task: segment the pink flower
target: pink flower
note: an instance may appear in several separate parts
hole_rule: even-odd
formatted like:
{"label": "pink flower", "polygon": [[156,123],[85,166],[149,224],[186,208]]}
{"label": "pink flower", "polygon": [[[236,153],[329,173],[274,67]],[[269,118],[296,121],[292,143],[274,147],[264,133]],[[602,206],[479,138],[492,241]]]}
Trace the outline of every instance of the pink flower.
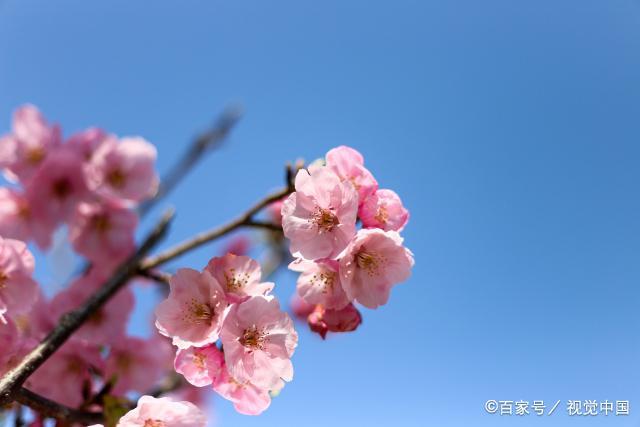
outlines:
{"label": "pink flower", "polygon": [[47,300],[40,287],[38,287],[36,301],[30,310],[14,316],[12,316],[16,324],[20,325],[20,330],[23,336],[39,341],[56,326],[58,319],[53,316],[50,307],[50,302]]}
{"label": "pink flower", "polygon": [[37,300],[39,293],[38,285],[32,278],[35,265],[35,261],[33,256],[24,242],[11,239],[4,239],[0,237],[0,328],[6,321],[4,314],[9,312],[12,316],[30,310]]}
{"label": "pink flower", "polygon": [[71,150],[62,148],[50,153],[28,183],[26,190],[26,196],[35,221],[40,221],[47,224],[55,224],[66,219],[73,213],[77,204],[89,196],[82,164],[82,160],[79,155]]}
{"label": "pink flower", "polygon": [[296,177],[295,185],[296,191],[287,198],[282,208],[284,234],[291,242],[290,250],[294,255],[309,259],[332,258],[339,254],[348,244],[355,233],[355,227],[358,203],[357,193],[349,182],[341,182],[337,175],[326,168],[313,169],[310,175],[307,170],[300,170]]}
{"label": "pink flower", "polygon": [[[22,335],[17,331],[16,341],[13,343],[13,347],[8,349],[6,354],[3,354],[0,358],[0,376],[14,368],[20,363],[27,354],[39,344],[39,341],[33,339]],[[0,325],[0,330],[4,325]],[[2,335],[1,331],[0,335]]]}
{"label": "pink flower", "polygon": [[369,308],[375,308],[388,302],[391,286],[404,281],[409,277],[414,262],[412,253],[402,245],[403,240],[397,232],[377,229],[361,229],[345,251],[340,261],[340,271],[343,287],[349,299],[354,300]]}
{"label": "pink flower", "polygon": [[269,282],[261,282],[261,267],[256,261],[246,256],[237,256],[228,252],[224,257],[213,257],[205,268],[213,277],[217,282],[221,284],[230,302],[239,302],[245,300],[250,296],[267,295],[273,288],[274,284]]}
{"label": "pink flower", "polygon": [[212,384],[214,380],[221,374],[221,370],[224,369],[224,357],[221,351],[217,348],[214,343],[205,347],[191,347],[187,349],[178,349],[174,364],[175,371],[183,375],[189,383],[197,387],[201,387]]}
{"label": "pink flower", "polygon": [[338,261],[330,260],[325,260],[311,261],[303,259],[297,259],[289,265],[290,270],[301,272],[297,282],[297,292],[307,303],[315,305],[320,304],[329,309],[339,309],[347,305],[350,301],[343,289],[338,271],[339,267]]}
{"label": "pink flower", "polygon": [[256,296],[240,304],[234,304],[229,312],[220,335],[225,354],[225,360],[231,376],[241,382],[249,381],[261,388],[272,388],[282,380],[291,381],[293,376],[293,367],[290,360],[296,346],[298,338],[290,318],[285,312],[281,311],[277,300],[272,297]]}
{"label": "pink flower", "polygon": [[387,231],[392,230],[397,231],[401,231],[409,220],[409,213],[404,207],[398,195],[391,190],[385,189],[380,189],[374,194],[368,197],[360,207],[359,212],[359,216],[362,221],[363,226],[367,228],[379,228]]}
{"label": "pink flower", "polygon": [[332,170],[344,181],[350,181],[358,191],[360,204],[361,203],[378,189],[378,184],[373,176],[364,166],[364,160],[362,155],[355,149],[345,146],[340,146],[330,150],[326,155],[326,166]]}
{"label": "pink flower", "polygon": [[175,401],[168,397],[156,398],[145,395],[138,400],[137,407],[126,414],[119,420],[117,427],[203,427],[206,425],[206,418],[203,412],[190,402],[184,401]]}
{"label": "pink flower", "polygon": [[73,150],[80,154],[80,157],[86,162],[90,161],[93,157],[94,154],[100,146],[107,138],[107,133],[101,129],[97,128],[88,128],[86,130],[76,133],[68,138],[66,145]]}
{"label": "pink flower", "polygon": [[99,347],[77,339],[71,338],[44,363],[29,379],[28,386],[35,392],[43,395],[48,398],[68,406],[77,407],[84,401],[83,392],[84,387],[92,388],[92,369],[101,370],[103,362],[100,356]]}
{"label": "pink flower", "polygon": [[10,319],[6,319],[6,323],[0,324],[0,349],[3,349],[0,352],[0,375],[6,372],[9,362],[15,353],[20,343],[20,338],[18,330],[16,327],[14,322]]}
{"label": "pink flower", "polygon": [[69,238],[76,252],[84,256],[95,265],[109,267],[115,266],[128,257],[135,248],[134,232],[138,221],[136,213],[130,209],[117,202],[104,201],[100,203],[80,203],[69,222]]}
{"label": "pink flower", "polygon": [[215,278],[207,270],[201,273],[195,270],[185,268],[177,271],[170,281],[170,292],[168,298],[159,305],[156,311],[156,326],[162,335],[173,338],[173,344],[182,349],[192,346],[201,347],[217,341],[221,327],[226,315],[228,306],[223,289]]}
{"label": "pink flower", "polygon": [[[119,291],[109,302],[92,314],[91,318],[76,332],[74,336],[98,344],[105,344],[116,343],[124,337],[127,323],[135,302],[131,289],[125,287]],[[50,309],[57,319],[64,314],[79,307],[104,284],[107,278],[102,271],[92,269],[89,273],[78,278],[65,290],[59,293],[53,298]]]}
{"label": "pink flower", "polygon": [[157,153],[155,147],[142,138],[124,138],[119,141],[111,135],[98,147],[93,156],[89,170],[89,187],[110,198],[116,198],[139,202],[155,194],[158,186],[158,177],[154,169]]}
{"label": "pink flower", "polygon": [[55,228],[55,224],[38,217],[38,214],[33,212],[28,201],[24,195],[15,190],[4,187],[0,189],[0,235],[18,240],[27,241],[34,239],[41,249],[45,249],[49,247],[51,240],[51,236]]}
{"label": "pink flower", "polygon": [[24,183],[28,181],[48,154],[60,144],[60,129],[56,126],[50,126],[35,106],[25,105],[16,110],[13,119],[13,133],[0,138],[0,167],[5,169],[5,172],[10,180],[14,181],[18,179]]}
{"label": "pink flower", "polygon": [[170,363],[172,355],[172,346],[164,339],[157,335],[151,339],[142,339],[134,337],[124,337],[113,342],[110,348],[109,355],[106,361],[104,376],[107,381],[115,377],[116,381],[113,393],[120,396],[130,391],[144,392],[154,386],[170,368]]}
{"label": "pink flower", "polygon": [[282,225],[282,207],[286,198],[282,199],[272,203],[267,207],[267,211],[270,218],[273,223],[277,225]]}
{"label": "pink flower", "polygon": [[315,310],[308,317],[308,322],[311,330],[321,335],[325,340],[327,332],[347,332],[354,331],[362,322],[362,318],[360,313],[353,304],[350,304],[338,310],[334,310],[326,309],[321,306],[317,306]]}
{"label": "pink flower", "polygon": [[296,319],[306,321],[309,314],[313,312],[316,305],[310,304],[303,299],[296,293],[291,296],[290,303],[290,309]]}
{"label": "pink flower", "polygon": [[224,246],[221,253],[228,253],[240,256],[248,253],[251,247],[251,240],[247,236],[243,235],[237,235],[228,240]]}
{"label": "pink flower", "polygon": [[259,387],[249,381],[238,381],[229,374],[228,370],[223,368],[219,375],[215,380],[213,386],[214,390],[226,399],[234,403],[234,407],[239,413],[247,415],[258,415],[270,406],[271,400],[268,388]]}

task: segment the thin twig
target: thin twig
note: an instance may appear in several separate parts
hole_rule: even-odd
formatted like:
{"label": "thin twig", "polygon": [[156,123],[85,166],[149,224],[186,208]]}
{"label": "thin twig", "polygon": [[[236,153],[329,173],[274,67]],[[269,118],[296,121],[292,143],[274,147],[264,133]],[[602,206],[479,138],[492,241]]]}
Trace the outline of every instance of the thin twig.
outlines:
{"label": "thin twig", "polygon": [[241,227],[253,227],[266,228],[270,230],[281,228],[271,223],[260,222],[253,219],[254,215],[267,206],[281,199],[291,193],[292,189],[289,186],[271,194],[254,205],[242,215],[226,224],[208,231],[203,232],[157,255],[148,258],[143,261],[141,265],[141,272],[155,268],[188,252],[198,247],[223,236]]}
{"label": "thin twig", "polygon": [[242,114],[241,109],[237,107],[228,107],[223,112],[211,128],[196,137],[179,160],[172,167],[166,175],[162,177],[161,183],[155,196],[141,204],[138,210],[141,217],[146,215],[150,209],[170,193],[187,174],[203,157],[207,153],[220,146],[226,139],[230,132],[240,119]]}
{"label": "thin twig", "polygon": [[58,403],[32,392],[25,388],[21,388],[14,394],[15,399],[22,404],[29,407],[44,417],[48,417],[69,422],[81,423],[85,425],[100,424],[104,422],[104,415],[100,412],[89,412],[77,410]]}
{"label": "thin twig", "polygon": [[168,285],[171,277],[171,274],[157,270],[150,269],[152,270],[141,270],[138,275],[154,281],[160,284]]}
{"label": "thin twig", "polygon": [[173,215],[173,211],[168,211],[162,218],[135,253],[119,267],[110,279],[80,307],[62,316],[58,324],[31,352],[27,354],[17,366],[5,374],[0,380],[0,406],[9,403],[13,400],[16,393],[32,373],[39,367],[94,313],[101,307],[134,276],[138,273],[140,264],[146,255],[165,235]]}

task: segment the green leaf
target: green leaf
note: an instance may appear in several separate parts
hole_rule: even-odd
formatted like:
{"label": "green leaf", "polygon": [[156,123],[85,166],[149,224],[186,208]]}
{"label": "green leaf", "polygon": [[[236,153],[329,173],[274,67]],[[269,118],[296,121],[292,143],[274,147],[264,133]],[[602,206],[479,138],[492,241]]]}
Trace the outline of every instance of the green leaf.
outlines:
{"label": "green leaf", "polygon": [[104,405],[105,427],[115,427],[122,416],[126,414],[129,410],[128,405],[127,406],[128,400],[108,395],[103,398]]}

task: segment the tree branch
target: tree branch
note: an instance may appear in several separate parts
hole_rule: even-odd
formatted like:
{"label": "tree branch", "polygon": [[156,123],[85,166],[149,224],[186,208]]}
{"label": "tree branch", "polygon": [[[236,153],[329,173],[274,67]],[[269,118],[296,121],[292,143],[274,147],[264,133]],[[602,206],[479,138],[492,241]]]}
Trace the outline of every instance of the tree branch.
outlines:
{"label": "tree branch", "polygon": [[253,218],[260,210],[290,194],[293,190],[290,185],[268,196],[257,203],[243,214],[226,224],[208,231],[203,232],[157,255],[148,258],[143,261],[141,265],[141,270],[145,276],[144,272],[157,267],[162,264],[179,257],[188,252],[196,248],[223,236],[241,227],[253,227],[266,228],[272,230],[279,230],[282,228],[274,224],[253,220]]}
{"label": "tree branch", "polygon": [[141,217],[147,214],[151,208],[168,195],[187,174],[203,157],[206,153],[220,146],[226,139],[233,128],[237,123],[241,117],[241,111],[239,108],[227,107],[220,116],[212,127],[195,138],[177,163],[176,162],[166,175],[162,178],[161,183],[155,196],[141,204],[138,210]]}
{"label": "tree branch", "polygon": [[19,388],[14,395],[15,400],[24,405],[29,407],[43,416],[65,421],[69,422],[80,423],[85,425],[100,424],[104,423],[104,417],[103,413],[81,411],[65,406],[32,392],[25,388]]}
{"label": "tree branch", "polygon": [[119,290],[126,284],[129,279],[138,274],[141,262],[146,255],[165,235],[173,215],[173,211],[168,211],[162,218],[135,253],[121,265],[107,282],[79,308],[63,315],[56,326],[32,351],[27,354],[19,364],[4,375],[0,380],[0,406],[11,402],[28,377],[50,357],[92,314],[102,306]]}

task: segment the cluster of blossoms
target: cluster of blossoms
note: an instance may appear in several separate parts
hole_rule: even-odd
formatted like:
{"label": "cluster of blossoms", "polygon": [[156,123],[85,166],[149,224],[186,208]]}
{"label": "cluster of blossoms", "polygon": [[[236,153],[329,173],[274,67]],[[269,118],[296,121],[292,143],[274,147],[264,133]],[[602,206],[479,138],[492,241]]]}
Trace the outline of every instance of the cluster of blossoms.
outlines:
{"label": "cluster of blossoms", "polygon": [[[107,280],[114,267],[135,249],[134,233],[138,222],[136,204],[155,194],[159,182],[155,169],[156,149],[142,138],[120,138],[93,127],[63,140],[59,127],[49,124],[35,107],[28,105],[16,110],[12,132],[0,138],[0,166],[11,186],[0,188],[0,375],[13,367],[55,326],[61,315],[80,306]],[[126,326],[135,303],[131,289],[125,287],[97,312],[50,358],[25,383],[30,389],[58,402],[73,407],[84,405],[89,395],[108,382],[112,384],[111,394],[122,396],[130,392],[146,393],[170,369],[172,357],[170,343],[160,336],[144,339],[127,336]],[[35,261],[26,244],[32,241],[42,249],[49,249],[54,231],[63,225],[67,227],[70,242],[76,252],[88,261],[89,267],[66,288],[50,299],[45,298],[33,277]]]}
{"label": "cluster of blossoms", "polygon": [[[295,259],[288,268],[301,273],[297,282],[297,299],[294,303],[294,311],[299,315],[306,316],[311,329],[324,337],[329,332],[343,332],[355,330],[362,320],[354,301],[372,310],[387,303],[392,286],[407,279],[414,263],[412,253],[403,246],[403,240],[399,233],[407,223],[409,215],[397,194],[391,190],[378,188],[378,182],[365,167],[362,155],[352,148],[341,146],[328,151],[324,162],[316,162],[307,169],[299,170],[295,180],[295,191],[282,203],[281,212],[284,235],[290,240],[290,250]],[[358,219],[363,227],[357,229]]]}
{"label": "cluster of blossoms", "polygon": [[[247,240],[236,240],[224,256],[212,258],[202,270],[182,268],[169,278],[169,293],[155,311],[158,334],[146,339],[128,336],[126,330],[135,302],[132,290],[126,285],[90,317],[25,383],[28,389],[63,405],[90,411],[105,404],[94,400],[103,393],[118,399],[139,395],[138,406],[119,419],[118,427],[204,427],[206,416],[192,403],[202,397],[193,391],[208,387],[233,403],[238,413],[260,415],[293,376],[292,356],[299,340],[292,321],[273,294],[274,283],[263,281],[261,266],[246,255]],[[155,148],[141,138],[120,138],[93,127],[64,139],[58,126],[49,124],[35,107],[27,105],[15,111],[12,132],[0,138],[0,167],[11,186],[0,188],[0,376],[12,368],[54,328],[62,315],[79,307],[108,280],[116,267],[136,250],[134,235],[138,222],[137,205],[156,194],[158,183]],[[387,303],[392,286],[408,279],[414,260],[399,234],[410,216],[394,191],[381,189],[356,150],[342,146],[328,152],[325,159],[297,172],[293,194],[270,207],[284,233],[276,232],[278,245],[288,238],[293,259],[288,268],[299,273],[294,311],[324,338],[328,332],[354,331],[363,321],[355,303],[373,309]],[[34,279],[35,260],[27,245],[32,242],[44,251],[51,246],[52,234],[64,225],[73,250],[87,261],[87,267],[67,288],[47,299]],[[157,399],[146,394],[173,370],[196,388],[179,388]]]}
{"label": "cluster of blossoms", "polygon": [[63,223],[68,227],[70,240],[75,251],[100,268],[107,271],[128,256],[135,246],[134,233],[138,220],[134,208],[137,203],[155,194],[159,182],[155,169],[156,151],[154,146],[141,138],[118,138],[95,127],[75,134],[63,142],[59,126],[49,124],[35,107],[28,105],[17,110],[13,119],[13,132],[0,138],[0,166],[6,178],[17,186],[0,188],[0,236],[26,241],[34,241],[42,249],[49,249],[54,230]]}
{"label": "cluster of blossoms", "polygon": [[[175,359],[175,370],[184,376],[188,382],[198,387],[212,386],[215,391],[233,403],[238,412],[250,415],[261,414],[271,403],[270,393],[278,392],[284,385],[284,381],[292,381],[293,367],[290,359],[297,344],[297,336],[290,317],[281,310],[277,299],[270,293],[275,284],[261,281],[261,268],[256,261],[248,257],[230,254],[213,258],[203,270],[181,269],[170,279],[170,292],[168,298],[158,306],[156,325],[161,334],[171,338],[178,350]],[[215,344],[219,339],[221,348]]]}

